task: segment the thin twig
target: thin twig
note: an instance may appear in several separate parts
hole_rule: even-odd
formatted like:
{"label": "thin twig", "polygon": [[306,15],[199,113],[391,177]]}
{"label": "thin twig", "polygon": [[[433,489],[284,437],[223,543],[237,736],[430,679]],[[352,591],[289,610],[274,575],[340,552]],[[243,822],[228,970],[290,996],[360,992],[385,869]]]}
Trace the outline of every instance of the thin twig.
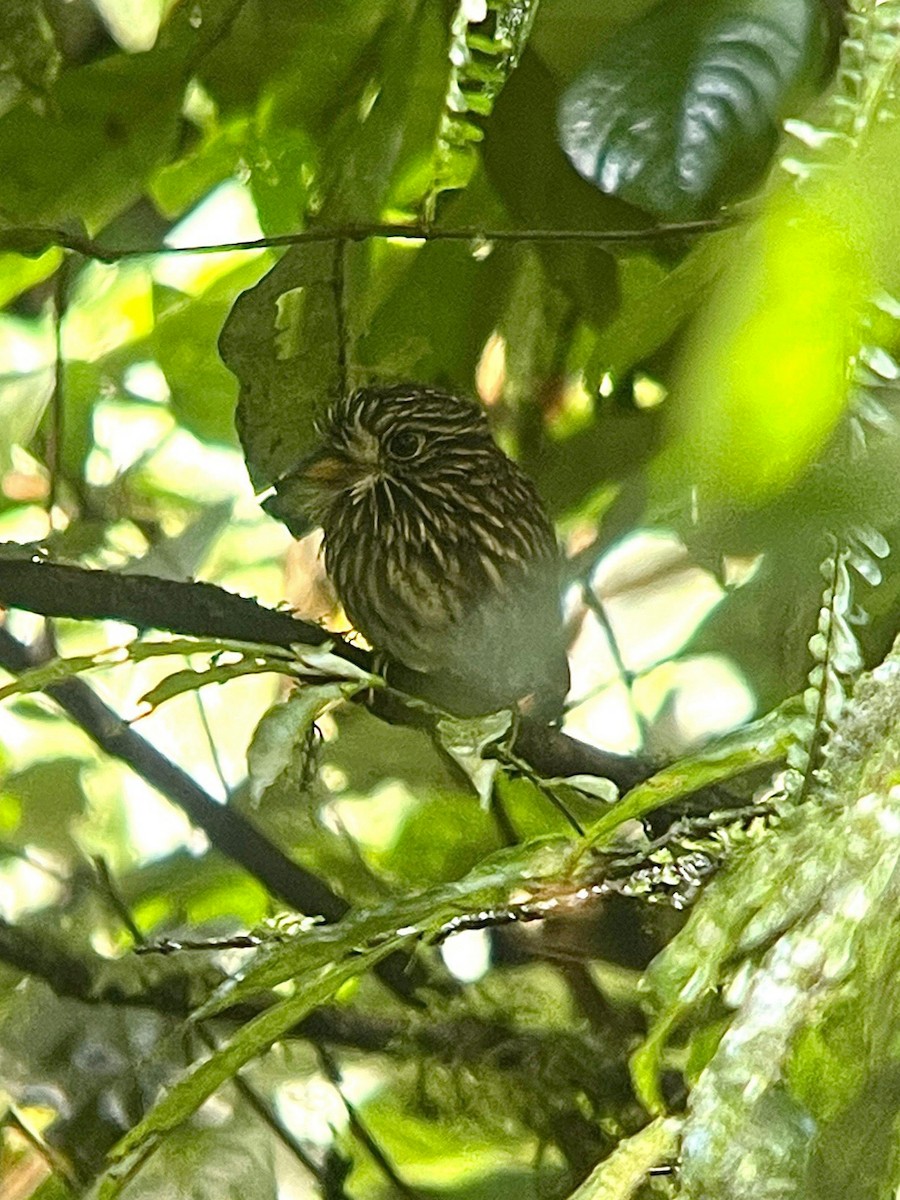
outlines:
{"label": "thin twig", "polygon": [[65,443],[65,363],[63,347],[63,329],[68,303],[71,274],[71,255],[66,252],[54,277],[53,305],[54,357],[53,389],[50,400],[50,419],[48,436],[47,459],[50,478],[48,496],[48,526],[53,529],[53,514],[59,503],[63,447]]}
{"label": "thin twig", "polygon": [[201,725],[210,754],[213,766],[222,788],[226,803],[233,799],[233,790],[228,782],[218,750],[218,746],[212,732],[204,699],[200,689],[196,689],[193,694]]}
{"label": "thin twig", "polygon": [[359,242],[371,239],[406,239],[425,242],[430,241],[544,243],[644,244],[695,236],[728,228],[742,219],[742,213],[729,211],[710,218],[639,228],[604,230],[580,229],[497,229],[470,227],[449,228],[419,223],[375,223],[343,226],[330,229],[316,228],[285,234],[229,242],[183,246],[151,245],[112,248],[61,229],[36,227],[3,230],[2,247],[11,250],[21,247],[33,253],[34,249],[54,245],[100,261],[115,262],[125,258],[156,255],[249,252],[306,244],[321,244],[334,241]]}
{"label": "thin twig", "polygon": [[421,1200],[420,1194],[402,1179],[360,1116],[354,1105],[349,1101],[342,1087],[341,1073],[336,1061],[329,1051],[320,1045],[316,1045],[316,1052],[324,1072],[338,1095],[346,1111],[350,1128],[357,1139],[364,1147],[386,1178],[401,1195],[409,1200]]}
{"label": "thin twig", "polygon": [[528,779],[563,816],[579,837],[583,837],[585,832],[582,826],[547,781],[537,774],[525,760],[516,755],[512,749],[502,746],[497,749],[497,758],[506,765],[513,768],[524,777]]}
{"label": "thin twig", "polygon": [[6,1111],[5,1122],[16,1130],[32,1147],[48,1165],[53,1173],[62,1178],[68,1188],[76,1192],[81,1192],[81,1185],[90,1181],[80,1179],[74,1166],[53,1147],[35,1130],[24,1120],[15,1106],[11,1104]]}
{"label": "thin twig", "polygon": [[98,855],[91,858],[95,869],[98,889],[109,907],[128,932],[136,946],[141,946],[145,944],[145,936],[136,923],[130,908],[121,894],[114,880],[108,865],[104,858]]}
{"label": "thin twig", "polygon": [[610,652],[619,677],[626,690],[628,708],[641,740],[641,746],[645,747],[648,743],[650,731],[646,719],[636,703],[633,688],[636,675],[625,663],[614,628],[609,617],[605,603],[596,593],[588,579],[582,579],[582,594],[588,607],[600,624],[606,637]]}

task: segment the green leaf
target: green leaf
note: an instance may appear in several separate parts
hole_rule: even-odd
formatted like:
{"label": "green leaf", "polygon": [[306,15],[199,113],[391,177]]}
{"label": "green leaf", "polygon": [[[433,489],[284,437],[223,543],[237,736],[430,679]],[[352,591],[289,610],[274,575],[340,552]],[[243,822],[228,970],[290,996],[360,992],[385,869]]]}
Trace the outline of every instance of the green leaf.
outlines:
{"label": "green leaf", "polygon": [[715,740],[700,753],[682,758],[671,766],[662,769],[645,782],[637,785],[587,829],[585,841],[579,844],[578,853],[582,853],[590,847],[603,847],[624,822],[640,818],[675,800],[760,766],[778,763],[784,756],[792,740],[789,716],[790,704],[738,730]]}
{"label": "green leaf", "polygon": [[[645,1105],[655,1112],[662,1108],[659,1078],[661,1060],[671,1031],[720,987],[727,963],[745,961],[734,982],[741,998],[753,994],[756,1006],[743,1033],[724,1040],[704,1075],[722,1099],[740,1077],[728,1064],[730,1054],[742,1060],[741,1072],[757,1071],[760,1085],[752,1091],[761,1104],[754,1121],[785,1124],[786,1146],[772,1145],[773,1155],[808,1155],[810,1133],[796,1100],[785,1093],[779,1080],[787,1066],[793,1038],[819,1021],[820,1004],[845,1000],[844,982],[853,971],[881,971],[878,958],[870,963],[859,948],[869,936],[882,937],[900,877],[898,853],[900,753],[897,736],[898,686],[896,646],[884,664],[859,682],[828,746],[827,772],[810,801],[787,812],[781,826],[711,883],[686,925],[649,967],[645,981],[655,1015],[647,1038],[631,1062],[635,1085]],[[698,1134],[697,1151],[705,1178],[719,1169],[706,1159],[700,1140],[721,1150],[727,1127],[733,1132],[737,1103],[745,1122],[747,1095],[742,1086],[722,1110],[723,1121]],[[753,964],[767,946],[773,946],[758,970]],[[759,1130],[747,1121],[747,1137],[758,1140]],[[773,1159],[759,1177],[782,1169]],[[763,1048],[750,1052],[751,1039]],[[857,995],[868,995],[868,983]]]}
{"label": "green leaf", "polygon": [[[379,946],[357,954],[348,947],[343,958],[324,966],[313,978],[303,981],[292,996],[279,1002],[247,1023],[207,1060],[196,1065],[164,1094],[162,1100],[110,1151],[110,1157],[116,1164],[135,1156],[139,1158],[151,1152],[159,1136],[174,1129],[194,1113],[216,1090],[250,1061],[266,1050],[288,1030],[333,996],[344,983],[364,973],[408,941],[408,937],[397,935]],[[100,1196],[107,1200],[118,1195],[124,1182],[108,1171],[100,1183]]]}
{"label": "green leaf", "polygon": [[331,706],[352,695],[362,685],[329,683],[321,685],[305,685],[294,690],[288,699],[272,706],[262,717],[254,732],[247,751],[247,762],[251,797],[258,802],[264,793],[292,764],[295,749],[312,729],[318,717]]}
{"label": "green leaf", "polygon": [[23,101],[0,118],[0,209],[7,220],[29,225],[77,220],[83,222],[91,232],[99,229],[140,195],[148,175],[174,149],[183,89],[184,52],[158,49],[146,54],[112,56],[64,73],[53,87],[44,115]]}
{"label": "green leaf", "polygon": [[[266,487],[291,468],[311,449],[314,440],[313,421],[318,409],[340,390],[340,319],[336,291],[337,249],[331,244],[296,246],[255,286],[236,300],[222,331],[219,346],[225,364],[241,382],[236,421],[251,478],[257,488]],[[271,509],[295,532],[306,527],[287,498],[279,496]]]}
{"label": "green leaf", "polygon": [[[823,179],[822,186],[777,195],[762,218],[730,246],[734,254],[690,332],[672,389],[671,421],[678,423],[654,471],[654,495],[668,503],[692,486],[704,514],[714,507],[754,506],[773,498],[797,480],[817,457],[845,410],[851,394],[848,361],[865,337],[862,323],[866,297],[876,289],[863,196],[857,194],[856,173],[850,166]],[[781,403],[785,387],[791,392],[791,405]]]}
{"label": "green leaf", "polygon": [[484,809],[489,806],[498,763],[496,759],[485,758],[485,752],[506,737],[512,726],[513,714],[508,709],[484,717],[467,719],[444,716],[437,722],[437,732],[442,746],[470,780]]}
{"label": "green leaf", "polygon": [[10,683],[0,688],[0,701],[15,695],[23,695],[44,689],[48,686],[100,665],[97,655],[84,655],[53,660],[49,663],[24,672]]}
{"label": "green leaf", "polygon": [[0,842],[20,848],[37,845],[43,852],[74,860],[78,857],[72,835],[74,825],[87,812],[88,803],[82,784],[83,759],[59,756],[54,758],[31,763],[20,771],[6,774],[0,787]]}
{"label": "green leaf", "polygon": [[0,470],[5,472],[11,465],[12,446],[28,446],[37,430],[53,393],[53,368],[40,368],[25,374],[0,375]]}
{"label": "green leaf", "polygon": [[195,1015],[201,1020],[287,980],[314,971],[353,948],[363,947],[400,934],[427,937],[450,931],[460,916],[503,908],[514,894],[520,897],[532,884],[536,889],[544,880],[559,878],[565,867],[565,852],[571,843],[561,838],[540,838],[487,857],[462,879],[399,898],[395,898],[377,908],[357,910],[336,924],[301,930],[287,940],[263,945],[238,980],[228,980]]}
{"label": "green leaf", "polygon": [[601,329],[585,371],[587,388],[596,389],[607,372],[617,379],[649,358],[676,333],[679,328],[704,300],[711,285],[728,259],[728,247],[737,234],[733,228],[706,237],[673,267],[646,255],[625,258],[618,264],[622,303],[617,315]]}
{"label": "green leaf", "polygon": [[784,116],[801,110],[821,81],[836,47],[837,27],[826,21],[821,0],[724,0],[702,4],[692,0],[667,0],[611,38],[595,61],[566,91],[559,107],[559,135],[562,146],[579,174],[602,190],[670,220],[695,218],[748,191],[760,178],[774,150]]}
{"label": "green leaf", "polygon": [[180,1200],[277,1200],[277,1180],[269,1128],[238,1101],[230,1118],[207,1124],[199,1119],[169,1132],[156,1154],[128,1185],[125,1200],[158,1200],[165,1196]]}
{"label": "green leaf", "polygon": [[184,669],[169,675],[140,697],[138,705],[150,710],[175,697],[190,691],[194,691],[211,684],[224,684],[234,679],[250,675],[268,673],[294,674],[291,665],[282,660],[260,656],[252,658],[244,658],[236,663],[212,665],[202,670]]}
{"label": "green leaf", "polygon": [[266,121],[268,111],[278,126],[304,128],[318,133],[324,125],[326,131],[342,103],[357,104],[364,81],[360,77],[366,64],[364,52],[392,10],[392,0],[342,0],[337,10],[332,0],[308,0],[300,6],[290,0],[245,0],[233,16],[231,36],[220,40],[198,64],[198,77],[225,115],[253,112],[259,104],[261,121]]}
{"label": "green leaf", "polygon": [[[0,255],[0,307],[4,307],[27,290],[51,276],[62,262],[62,251],[56,248],[42,249],[34,256],[9,253]],[[0,246],[3,240],[2,230],[0,230]]]}
{"label": "green leaf", "polygon": [[[177,681],[170,684],[176,677],[172,675],[144,698],[147,703],[158,691],[163,699],[189,689],[189,678],[194,679],[193,687],[203,686],[203,682],[221,682],[238,674],[274,671],[291,674],[294,669],[290,652],[279,653],[277,649],[218,639],[183,639],[166,641],[136,641],[127,646],[105,649],[92,655],[62,657],[24,672],[13,681],[0,689],[0,700],[16,695],[37,691],[90,669],[109,667],[124,661],[140,662],[150,658],[175,655],[237,653],[242,657],[240,663],[224,665],[202,674],[196,671],[179,672]],[[308,648],[314,662],[321,654],[321,647]]]}
{"label": "green leaf", "polygon": [[155,291],[158,316],[147,348],[164,372],[171,391],[171,407],[179,422],[202,440],[232,444],[236,441],[235,408],[237,393],[234,377],[223,365],[217,353],[217,341],[238,293],[256,283],[272,261],[268,254],[249,261],[242,254],[232,258],[235,268],[199,296],[162,298],[161,288]]}
{"label": "green leaf", "polygon": [[[352,360],[360,377],[381,380],[421,380],[469,393],[473,392],[475,373],[485,342],[497,325],[515,264],[507,246],[487,247],[477,243],[430,241],[423,245],[382,243],[354,249],[348,257],[353,300],[348,316],[353,325]],[[466,189],[449,200],[441,214],[448,227],[467,228],[497,221],[504,224],[503,209],[483,175],[479,174]]]}

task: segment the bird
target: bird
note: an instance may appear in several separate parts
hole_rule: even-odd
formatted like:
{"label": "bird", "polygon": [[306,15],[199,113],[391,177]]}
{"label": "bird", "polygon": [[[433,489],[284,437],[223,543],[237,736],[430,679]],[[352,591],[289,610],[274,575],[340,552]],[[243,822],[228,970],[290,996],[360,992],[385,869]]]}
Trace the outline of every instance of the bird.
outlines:
{"label": "bird", "polygon": [[317,448],[275,484],[282,509],[298,507],[309,526],[322,526],[325,568],[350,622],[388,662],[399,664],[419,682],[412,689],[456,716],[473,717],[511,707],[548,724],[559,719],[570,683],[560,599],[562,558],[553,525],[531,480],[494,442],[484,408],[474,400],[419,384],[365,386],[336,398],[316,419]]}

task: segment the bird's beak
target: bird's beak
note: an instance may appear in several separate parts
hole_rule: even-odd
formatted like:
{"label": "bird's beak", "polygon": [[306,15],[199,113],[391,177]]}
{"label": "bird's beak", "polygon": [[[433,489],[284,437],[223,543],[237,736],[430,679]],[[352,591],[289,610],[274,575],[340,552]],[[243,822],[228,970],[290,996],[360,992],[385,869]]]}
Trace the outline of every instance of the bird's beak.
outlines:
{"label": "bird's beak", "polygon": [[322,514],[335,494],[357,482],[363,473],[358,464],[331,448],[320,447],[281,475],[275,482],[268,496],[261,500],[262,506],[269,514],[283,521],[295,536],[301,536],[320,522]]}
{"label": "bird's beak", "polygon": [[299,487],[308,493],[330,493],[352,487],[366,474],[366,467],[349,456],[334,449],[321,447],[307,456],[277,479],[274,485],[276,491],[281,492]]}
{"label": "bird's beak", "polygon": [[359,476],[358,466],[346,457],[331,450],[322,449],[315,452],[303,460],[283,478],[293,481],[302,480],[311,485],[327,489],[340,488],[353,484]]}

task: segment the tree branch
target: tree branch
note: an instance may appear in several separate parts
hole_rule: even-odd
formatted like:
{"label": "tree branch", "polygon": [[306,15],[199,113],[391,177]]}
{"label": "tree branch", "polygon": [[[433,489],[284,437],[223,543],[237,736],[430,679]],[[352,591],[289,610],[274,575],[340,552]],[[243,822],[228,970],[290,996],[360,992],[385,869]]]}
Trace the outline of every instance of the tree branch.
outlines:
{"label": "tree branch", "polygon": [[[312,623],[207,583],[173,581],[51,563],[37,556],[0,560],[0,604],[48,616],[62,616],[78,619],[117,619],[142,629],[153,628],[188,636],[211,637],[289,648],[299,642],[314,646],[330,642],[336,655],[364,670],[373,669],[371,654]],[[597,775],[612,779],[624,791],[653,774],[654,766],[646,761],[601,750],[528,718],[521,718],[513,751],[542,776],[550,778],[582,774]],[[388,695],[377,692],[368,703],[374,714],[393,723],[429,724],[425,714],[399,704]],[[398,666],[391,666],[391,684],[404,693],[427,696],[428,678]],[[115,719],[132,737],[139,738],[116,715]],[[223,808],[207,797],[216,810]]]}
{"label": "tree branch", "polygon": [[[205,832],[213,846],[257,878],[270,891],[299,912],[322,916],[333,923],[349,910],[348,902],[332,890],[323,881],[287,856],[236,809],[216,801],[176,764],[169,760],[132,728],[83,681],[73,677],[47,687],[46,692],[105,752],[125,763],[185,813],[193,823]],[[376,968],[391,988],[404,998],[412,1001],[415,988],[423,982],[422,975],[405,955],[391,955]],[[35,664],[27,648],[0,626],[0,665],[15,674]]]}
{"label": "tree branch", "polygon": [[[587,1037],[554,1029],[517,1030],[505,1020],[469,1013],[435,1019],[411,1013],[402,1017],[374,1014],[344,1007],[322,1007],[284,1035],[407,1059],[429,1054],[450,1063],[482,1065],[491,1056],[500,1069],[522,1069],[545,1055],[550,1062],[565,1044],[574,1061],[583,1060],[586,1075],[595,1076],[617,1069],[620,1087],[628,1087],[617,1034],[613,1042],[600,1031]],[[188,1018],[221,979],[204,980],[195,967],[184,971],[175,959],[139,960],[131,957],[109,961],[88,950],[76,952],[45,934],[0,920],[0,961],[45,982],[57,996],[91,1005],[109,1004],[129,1008],[145,1008],[179,1021]],[[262,1005],[243,1004],[223,1011],[215,1020],[247,1021],[259,1015]]]}

